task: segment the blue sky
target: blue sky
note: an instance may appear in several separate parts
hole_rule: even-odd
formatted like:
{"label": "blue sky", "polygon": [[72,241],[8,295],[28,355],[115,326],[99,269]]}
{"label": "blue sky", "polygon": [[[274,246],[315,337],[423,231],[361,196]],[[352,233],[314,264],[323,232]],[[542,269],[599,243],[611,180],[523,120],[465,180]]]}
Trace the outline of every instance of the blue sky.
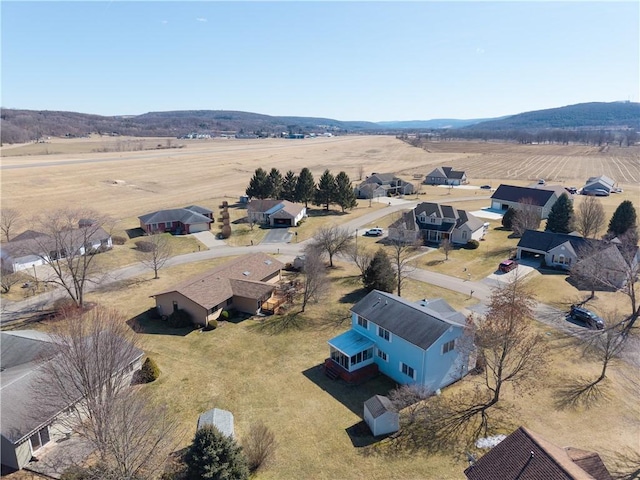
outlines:
{"label": "blue sky", "polygon": [[310,116],[370,121],[448,118],[486,118],[591,101],[639,100],[640,12],[639,2],[302,2],[169,2],[159,1],[63,2],[1,1],[2,74],[1,105],[6,108],[73,111],[103,115],[132,115],[151,111],[224,109],[279,115]]}

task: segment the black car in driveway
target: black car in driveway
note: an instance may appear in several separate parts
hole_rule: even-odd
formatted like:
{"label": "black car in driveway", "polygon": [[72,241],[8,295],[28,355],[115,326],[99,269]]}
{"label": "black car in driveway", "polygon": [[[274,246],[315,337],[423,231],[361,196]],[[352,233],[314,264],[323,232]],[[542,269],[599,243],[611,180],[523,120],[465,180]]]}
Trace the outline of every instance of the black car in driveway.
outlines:
{"label": "black car in driveway", "polygon": [[569,315],[572,319],[582,322],[590,328],[599,330],[603,329],[605,325],[604,320],[593,312],[585,308],[574,305],[572,305]]}

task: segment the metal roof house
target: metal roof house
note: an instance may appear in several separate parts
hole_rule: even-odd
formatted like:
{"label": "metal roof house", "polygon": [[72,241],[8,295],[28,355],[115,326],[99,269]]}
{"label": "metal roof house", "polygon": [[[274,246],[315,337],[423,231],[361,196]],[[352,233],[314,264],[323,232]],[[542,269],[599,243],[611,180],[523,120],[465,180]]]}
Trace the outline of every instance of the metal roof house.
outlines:
{"label": "metal roof house", "polygon": [[552,207],[562,194],[567,192],[562,186],[554,186],[544,185],[525,187],[511,185],[501,184],[491,196],[491,208],[495,210],[500,210],[505,211],[512,207],[516,209],[529,208],[536,209],[541,219],[547,219],[550,211]]}
{"label": "metal roof house", "polygon": [[463,337],[466,320],[465,316],[451,307],[442,299],[426,300],[411,302],[390,293],[374,290],[351,308],[352,318],[351,329],[329,340],[330,356],[325,362],[325,371],[330,377],[343,379],[349,382],[356,382],[366,377],[381,372],[400,384],[420,384],[434,391],[455,382],[467,373],[470,353],[463,347],[464,341]]}

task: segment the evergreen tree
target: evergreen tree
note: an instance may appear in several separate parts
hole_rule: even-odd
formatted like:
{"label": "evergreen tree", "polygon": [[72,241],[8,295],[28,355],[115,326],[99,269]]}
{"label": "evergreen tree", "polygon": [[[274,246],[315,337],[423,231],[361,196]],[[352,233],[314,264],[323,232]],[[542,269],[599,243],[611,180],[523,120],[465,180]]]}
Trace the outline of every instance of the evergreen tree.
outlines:
{"label": "evergreen tree", "polygon": [[197,430],[192,444],[188,449],[184,459],[187,469],[187,479],[192,480],[208,479],[213,480],[243,480],[249,478],[249,471],[246,459],[241,448],[236,443],[234,439],[222,434],[215,426],[207,425]]}
{"label": "evergreen tree", "polygon": [[279,198],[283,200],[287,200],[292,202],[296,202],[296,191],[297,177],[293,171],[289,170],[286,174],[283,181],[281,194],[280,194]]}
{"label": "evergreen tree", "polygon": [[347,209],[351,209],[357,207],[357,202],[355,193],[348,175],[343,170],[336,176],[335,180],[336,188],[335,201],[341,208],[343,213]]}
{"label": "evergreen tree", "polygon": [[573,231],[574,221],[574,214],[572,202],[567,194],[563,193],[555,203],[550,210],[545,229],[545,231],[556,233],[562,233],[566,234]]}
{"label": "evergreen tree", "polygon": [[265,198],[279,199],[280,197],[283,186],[283,179],[281,174],[279,170],[275,168],[272,168],[267,178],[266,185],[266,191],[267,195]]}
{"label": "evergreen tree", "polygon": [[266,171],[261,168],[256,169],[254,174],[250,181],[250,183],[245,192],[248,197],[253,198],[263,199],[268,197],[267,184],[267,175]]}
{"label": "evergreen tree", "polygon": [[379,249],[374,256],[369,265],[366,269],[363,278],[363,282],[364,286],[367,291],[378,290],[391,293],[394,289],[396,284],[396,275],[389,258],[387,254],[383,249]]}
{"label": "evergreen tree", "polygon": [[625,200],[618,206],[610,220],[608,228],[608,234],[613,237],[624,235],[628,230],[637,228],[637,214],[632,202],[629,200]]}
{"label": "evergreen tree", "polygon": [[295,200],[298,202],[304,202],[306,208],[308,206],[308,202],[313,200],[315,195],[315,187],[316,189],[315,181],[311,172],[308,168],[304,167],[301,171],[296,183],[296,191]]}
{"label": "evergreen tree", "polygon": [[512,230],[513,226],[513,220],[517,212],[513,207],[509,207],[507,211],[505,213],[502,218],[502,226],[507,230]]}
{"label": "evergreen tree", "polygon": [[314,204],[320,206],[324,206],[325,210],[329,210],[330,204],[335,202],[336,192],[336,184],[335,179],[328,169],[326,169],[320,178],[318,184],[315,194]]}

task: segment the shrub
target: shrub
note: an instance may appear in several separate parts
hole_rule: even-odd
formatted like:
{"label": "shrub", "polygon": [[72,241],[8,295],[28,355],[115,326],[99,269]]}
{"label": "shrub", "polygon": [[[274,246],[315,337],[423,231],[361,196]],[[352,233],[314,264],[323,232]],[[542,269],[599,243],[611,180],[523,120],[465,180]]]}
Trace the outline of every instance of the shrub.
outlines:
{"label": "shrub", "polygon": [[189,446],[184,459],[187,466],[187,478],[191,480],[211,479],[216,480],[242,480],[250,478],[246,459],[241,449],[236,443],[234,439],[226,436],[213,426],[207,425],[198,430],[191,445]]}
{"label": "shrub", "polygon": [[159,367],[157,365],[150,357],[147,357],[140,371],[139,375],[139,379],[140,383],[149,383],[155,381],[159,377],[160,373]]}
{"label": "shrub", "polygon": [[229,312],[225,310],[221,312],[221,318],[224,320],[228,320],[230,316]]}
{"label": "shrub", "polygon": [[144,252],[151,252],[155,250],[156,246],[153,242],[141,240],[135,242],[136,247],[139,251]]}
{"label": "shrub", "polygon": [[216,329],[218,325],[218,321],[215,319],[213,319],[209,321],[203,328],[204,331],[210,331]]}
{"label": "shrub", "polygon": [[474,239],[471,239],[465,244],[465,248],[468,249],[475,249],[479,248],[480,242]]}
{"label": "shrub", "polygon": [[171,328],[182,328],[192,326],[193,322],[189,313],[181,309],[180,309],[171,313],[168,318],[168,323]]}
{"label": "shrub", "polygon": [[261,422],[251,425],[247,436],[242,446],[248,463],[249,469],[254,472],[267,465],[274,457],[276,446],[277,446],[274,434],[264,423]]}
{"label": "shrub", "polygon": [[126,242],[127,241],[126,237],[120,236],[114,235],[116,236],[112,236],[112,243],[115,245],[124,245]]}
{"label": "shrub", "polygon": [[229,238],[231,235],[231,228],[228,224],[224,224],[221,230],[221,235],[223,239]]}
{"label": "shrub", "polygon": [[513,207],[509,207],[508,209],[503,216],[501,222],[503,227],[507,230],[512,230],[513,226],[513,220],[517,212]]}

